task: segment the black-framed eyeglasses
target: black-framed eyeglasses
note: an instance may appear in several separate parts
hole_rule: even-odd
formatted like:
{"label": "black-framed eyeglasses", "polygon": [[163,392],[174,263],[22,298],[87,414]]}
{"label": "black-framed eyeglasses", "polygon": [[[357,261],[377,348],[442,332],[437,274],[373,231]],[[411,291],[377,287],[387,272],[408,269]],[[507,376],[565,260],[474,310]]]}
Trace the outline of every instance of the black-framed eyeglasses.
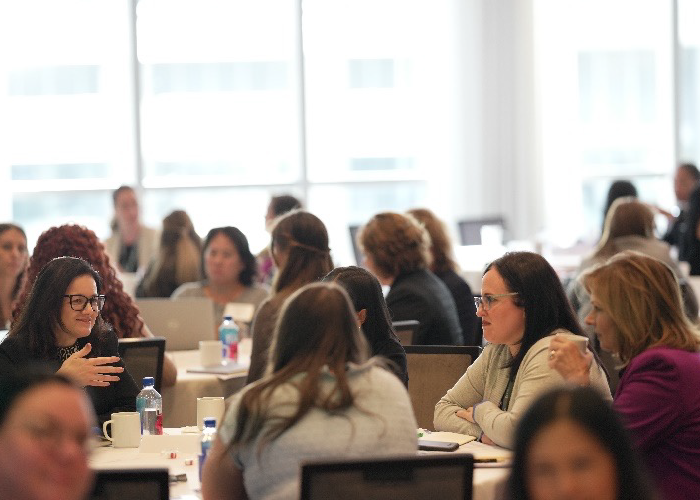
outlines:
{"label": "black-framed eyeglasses", "polygon": [[488,294],[480,296],[474,296],[474,301],[477,311],[481,305],[485,311],[490,310],[491,306],[501,298],[505,297],[518,295],[518,292],[511,292],[513,293],[497,294],[494,295]]}
{"label": "black-framed eyeglasses", "polygon": [[94,312],[100,312],[105,302],[105,295],[96,295],[89,298],[81,294],[71,294],[62,296],[69,298],[71,309],[78,312],[84,311],[89,302]]}

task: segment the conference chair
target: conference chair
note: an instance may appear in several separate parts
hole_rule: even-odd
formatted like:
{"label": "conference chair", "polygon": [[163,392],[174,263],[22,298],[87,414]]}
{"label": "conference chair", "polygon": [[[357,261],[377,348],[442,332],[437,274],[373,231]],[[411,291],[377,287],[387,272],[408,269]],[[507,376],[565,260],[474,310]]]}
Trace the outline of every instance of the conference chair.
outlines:
{"label": "conference chair", "polygon": [[413,340],[419,328],[420,324],[418,320],[405,320],[403,321],[396,321],[392,322],[392,326],[400,342],[404,346],[413,345]]}
{"label": "conference chair", "polygon": [[155,469],[130,469],[108,470],[98,470],[95,475],[95,482],[92,493],[88,496],[87,500],[123,500],[128,499],[151,500],[169,500],[169,474],[167,468],[157,468]]}
{"label": "conference chair", "polygon": [[331,498],[335,500],[387,500],[391,499],[412,500],[431,498],[446,500],[468,500],[472,499],[473,455],[454,454],[418,455],[389,457],[378,459],[360,459],[302,463],[301,472],[301,500],[325,500]]}
{"label": "conference chair", "polygon": [[494,226],[505,232],[505,222],[503,217],[498,216],[489,217],[461,220],[457,222],[461,245],[482,245],[482,229],[486,226]]}
{"label": "conference chair", "polygon": [[144,376],[154,376],[154,387],[160,393],[161,387],[166,338],[162,337],[152,337],[150,338],[123,338],[118,340],[118,344],[119,354],[123,361],[129,373],[140,388]]}
{"label": "conference chair", "polygon": [[419,428],[433,429],[433,422],[435,405],[459,379],[470,365],[479,355],[482,347],[476,346],[435,346],[413,345],[404,347],[406,353],[409,379],[408,391]]}

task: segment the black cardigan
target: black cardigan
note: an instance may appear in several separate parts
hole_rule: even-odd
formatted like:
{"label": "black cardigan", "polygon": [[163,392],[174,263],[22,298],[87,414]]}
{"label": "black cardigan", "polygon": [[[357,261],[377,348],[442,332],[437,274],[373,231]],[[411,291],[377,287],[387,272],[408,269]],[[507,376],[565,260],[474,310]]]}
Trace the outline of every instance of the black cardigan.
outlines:
{"label": "black cardigan", "polygon": [[[139,390],[133,379],[126,369],[118,375],[121,379],[117,382],[112,382],[109,386],[101,387],[87,386],[85,389],[92,403],[100,425],[111,418],[111,413],[123,411],[136,411],[135,400]],[[42,360],[36,359],[19,337],[7,337],[0,345],[0,376],[16,371],[29,365],[55,373],[60,367],[62,362],[59,358]],[[118,356],[118,341],[116,335],[112,332],[108,332],[105,336],[103,341],[96,346],[94,336],[78,339],[80,349],[89,341],[93,344],[93,348],[87,357],[110,356]],[[112,365],[124,367],[123,360]]]}

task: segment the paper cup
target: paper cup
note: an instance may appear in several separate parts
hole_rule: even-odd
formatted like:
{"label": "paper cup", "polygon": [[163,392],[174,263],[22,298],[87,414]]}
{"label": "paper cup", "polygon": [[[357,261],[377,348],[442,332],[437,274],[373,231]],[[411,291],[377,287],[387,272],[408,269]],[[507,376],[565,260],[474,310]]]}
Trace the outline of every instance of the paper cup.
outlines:
{"label": "paper cup", "polygon": [[588,338],[583,336],[572,334],[563,334],[557,333],[556,336],[574,342],[580,350],[582,354],[586,354],[587,349],[588,345]]}
{"label": "paper cup", "polygon": [[199,346],[200,362],[201,366],[206,367],[221,365],[223,357],[222,353],[223,347],[223,343],[219,340],[207,340],[199,342]]}

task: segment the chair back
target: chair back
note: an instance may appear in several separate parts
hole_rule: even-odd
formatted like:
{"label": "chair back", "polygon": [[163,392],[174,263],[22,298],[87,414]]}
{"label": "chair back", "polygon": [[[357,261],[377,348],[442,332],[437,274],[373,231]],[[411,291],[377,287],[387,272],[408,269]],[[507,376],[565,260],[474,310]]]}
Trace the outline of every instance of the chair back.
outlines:
{"label": "chair back", "polygon": [[505,222],[503,217],[497,216],[489,217],[474,219],[462,220],[458,221],[458,227],[461,245],[482,245],[482,229],[486,227],[489,228],[493,228],[498,232],[505,233]]}
{"label": "chair back", "polygon": [[155,469],[130,469],[108,470],[98,470],[95,475],[95,483],[92,491],[87,500],[121,500],[130,499],[151,500],[169,500],[169,478],[168,469],[163,468]]}
{"label": "chair back", "polygon": [[123,361],[127,370],[140,388],[144,376],[153,376],[155,380],[154,386],[157,391],[161,391],[162,374],[166,339],[162,337],[152,337],[150,338],[125,338],[119,339],[118,344],[119,354]]}
{"label": "chair back", "polygon": [[400,342],[404,346],[413,345],[413,340],[420,325],[419,321],[415,320],[405,320],[403,321],[396,321],[392,322],[392,326]]}
{"label": "chair back", "polygon": [[435,498],[450,500],[470,500],[472,496],[473,456],[468,454],[441,455],[404,456],[373,459],[346,460],[327,462],[317,462],[302,464],[301,473],[301,500],[323,500],[331,498],[335,500],[384,500],[400,498],[404,500]]}
{"label": "chair back", "polygon": [[407,361],[409,380],[408,390],[417,422],[420,428],[433,429],[434,410],[437,403],[455,384],[474,360],[480,355],[481,348],[477,346],[433,346],[416,345],[412,346],[405,346]]}

